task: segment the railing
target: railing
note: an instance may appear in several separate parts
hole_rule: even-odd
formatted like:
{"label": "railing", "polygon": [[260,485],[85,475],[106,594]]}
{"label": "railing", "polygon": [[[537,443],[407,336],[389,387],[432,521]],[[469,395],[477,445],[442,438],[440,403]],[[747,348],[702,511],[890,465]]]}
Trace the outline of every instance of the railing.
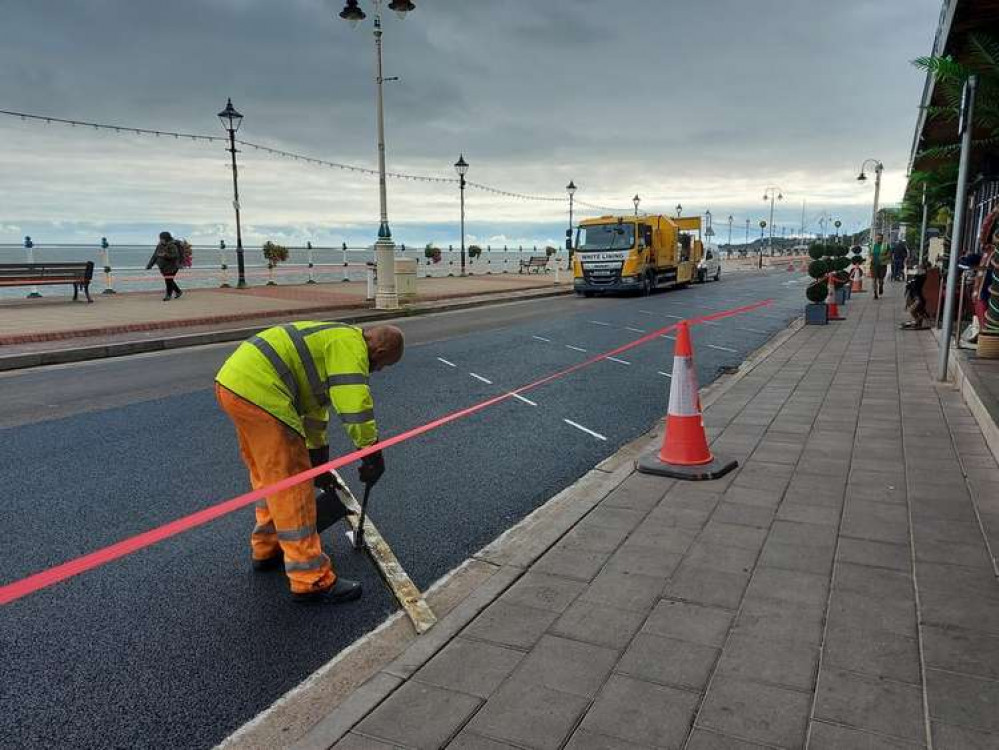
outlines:
{"label": "railing", "polygon": [[[94,285],[107,295],[119,291],[137,291],[160,288],[161,276],[154,270],[147,270],[145,266],[153,252],[152,245],[117,245],[103,240],[92,244],[30,242],[26,245],[0,243],[0,263],[58,261],[94,261],[96,270]],[[369,267],[375,259],[373,246],[352,246],[342,243],[338,245],[321,245],[289,246],[289,259],[270,268],[259,248],[244,249],[244,265],[247,284],[257,286],[275,283],[293,284],[344,281],[364,281]],[[192,266],[181,270],[179,277],[182,285],[193,288],[232,287],[236,282],[236,252],[234,248],[208,245],[192,245]],[[473,259],[466,249],[466,275],[516,274],[521,272],[520,262],[533,256],[546,254],[546,250],[536,246],[487,246]],[[436,278],[460,275],[460,250],[450,245],[440,248],[439,262],[425,257],[424,247],[397,246],[397,257],[417,259],[418,278]],[[549,258],[548,271],[566,270],[567,260],[564,251]],[[2,296],[19,296],[19,292],[9,289],[2,291]]]}

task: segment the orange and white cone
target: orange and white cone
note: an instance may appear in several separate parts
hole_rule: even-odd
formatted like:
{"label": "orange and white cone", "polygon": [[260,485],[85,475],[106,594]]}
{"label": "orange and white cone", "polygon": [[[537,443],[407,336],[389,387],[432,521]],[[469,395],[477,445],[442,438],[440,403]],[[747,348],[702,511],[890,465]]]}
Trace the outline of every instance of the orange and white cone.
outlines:
{"label": "orange and white cone", "polygon": [[844,320],[840,315],[836,301],[835,292],[834,274],[831,273],[827,275],[827,283],[828,291],[826,300],[827,312],[827,316],[828,320]]}
{"label": "orange and white cone", "polygon": [[851,280],[851,293],[859,293],[864,292],[862,280],[863,280],[863,269],[858,265],[854,265],[850,272]]}
{"label": "orange and white cone", "polygon": [[690,480],[702,480],[719,478],[737,466],[737,461],[723,459],[713,456],[708,446],[702,418],[698,385],[688,325],[685,320],[678,325],[666,426],[661,449],[641,457],[635,464],[639,472]]}

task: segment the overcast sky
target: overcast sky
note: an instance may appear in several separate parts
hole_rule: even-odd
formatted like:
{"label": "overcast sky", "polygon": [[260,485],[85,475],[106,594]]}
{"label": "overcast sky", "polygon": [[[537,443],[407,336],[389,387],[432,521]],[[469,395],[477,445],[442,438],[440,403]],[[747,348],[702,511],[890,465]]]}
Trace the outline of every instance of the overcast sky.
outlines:
{"label": "overcast sky", "polygon": [[[727,215],[734,214],[736,242],[770,210],[761,198],[768,183],[784,189],[775,224],[799,227],[803,199],[810,232],[823,211],[853,231],[868,217],[873,187],[854,180],[861,161],[870,156],[885,161],[884,199],[900,200],[923,78],[909,61],[930,51],[941,0],[414,0],[417,7],[403,22],[385,12],[385,75],[401,78],[385,84],[388,168],[394,171],[449,177],[460,152],[470,164],[468,179],[511,191],[559,197],[570,179],[579,186],[578,201],[629,209],[637,192],[644,210],[712,212],[719,240],[727,240]],[[343,0],[0,0],[0,109],[198,133],[221,134],[216,115],[230,95],[245,118],[239,137],[334,161],[375,167],[374,51],[370,0],[359,2],[370,17],[355,30],[337,17]],[[144,240],[164,226],[200,242],[234,238],[230,173],[222,146],[0,119],[0,242],[92,241],[106,234],[113,243]],[[274,239],[370,243],[378,225],[377,179],[245,151],[238,154],[246,242]],[[506,199],[468,189],[467,229],[470,240],[496,244],[558,241],[567,223],[567,204]],[[397,242],[457,241],[458,186],[389,180],[390,220]],[[577,204],[577,218],[601,212]]]}

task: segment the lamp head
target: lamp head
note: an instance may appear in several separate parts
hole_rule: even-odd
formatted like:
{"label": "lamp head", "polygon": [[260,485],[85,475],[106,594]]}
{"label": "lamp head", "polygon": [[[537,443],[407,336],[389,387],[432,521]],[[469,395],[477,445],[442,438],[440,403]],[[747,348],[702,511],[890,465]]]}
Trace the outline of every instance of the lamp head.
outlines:
{"label": "lamp head", "polygon": [[856,179],[861,182],[865,182],[867,179],[866,174],[862,171],[858,176]]}
{"label": "lamp head", "polygon": [[577,187],[571,179],[566,188],[566,190],[571,197],[577,191]]}
{"label": "lamp head", "polygon": [[459,156],[459,160],[454,164],[456,171],[460,177],[464,177],[467,172],[469,165],[464,159],[463,154]]}
{"label": "lamp head", "polygon": [[678,219],[681,216],[682,212],[682,205],[678,203],[676,207],[675,208]]}
{"label": "lamp head", "polygon": [[401,20],[404,20],[408,13],[415,9],[414,3],[409,0],[393,0],[389,4],[389,9],[394,11]]}
{"label": "lamp head", "polygon": [[339,14],[340,18],[350,23],[352,27],[356,27],[366,16],[362,9],[358,6],[358,0],[346,0],[346,5]]}
{"label": "lamp head", "polygon": [[233,106],[230,97],[224,110],[218,113],[222,126],[225,130],[238,131],[243,117]]}

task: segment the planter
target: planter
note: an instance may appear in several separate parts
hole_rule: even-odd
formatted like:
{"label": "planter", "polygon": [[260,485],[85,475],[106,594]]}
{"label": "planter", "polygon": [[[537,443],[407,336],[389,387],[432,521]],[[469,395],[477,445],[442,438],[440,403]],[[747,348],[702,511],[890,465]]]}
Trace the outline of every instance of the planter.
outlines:
{"label": "planter", "polygon": [[838,286],[834,291],[835,299],[837,305],[843,305],[846,303],[847,295],[846,288],[842,286]]}
{"label": "planter", "polygon": [[987,333],[983,331],[978,334],[978,340],[977,357],[981,359],[999,359],[999,333]]}
{"label": "planter", "polygon": [[805,325],[824,325],[828,324],[828,311],[827,306],[823,303],[810,303],[805,305]]}

